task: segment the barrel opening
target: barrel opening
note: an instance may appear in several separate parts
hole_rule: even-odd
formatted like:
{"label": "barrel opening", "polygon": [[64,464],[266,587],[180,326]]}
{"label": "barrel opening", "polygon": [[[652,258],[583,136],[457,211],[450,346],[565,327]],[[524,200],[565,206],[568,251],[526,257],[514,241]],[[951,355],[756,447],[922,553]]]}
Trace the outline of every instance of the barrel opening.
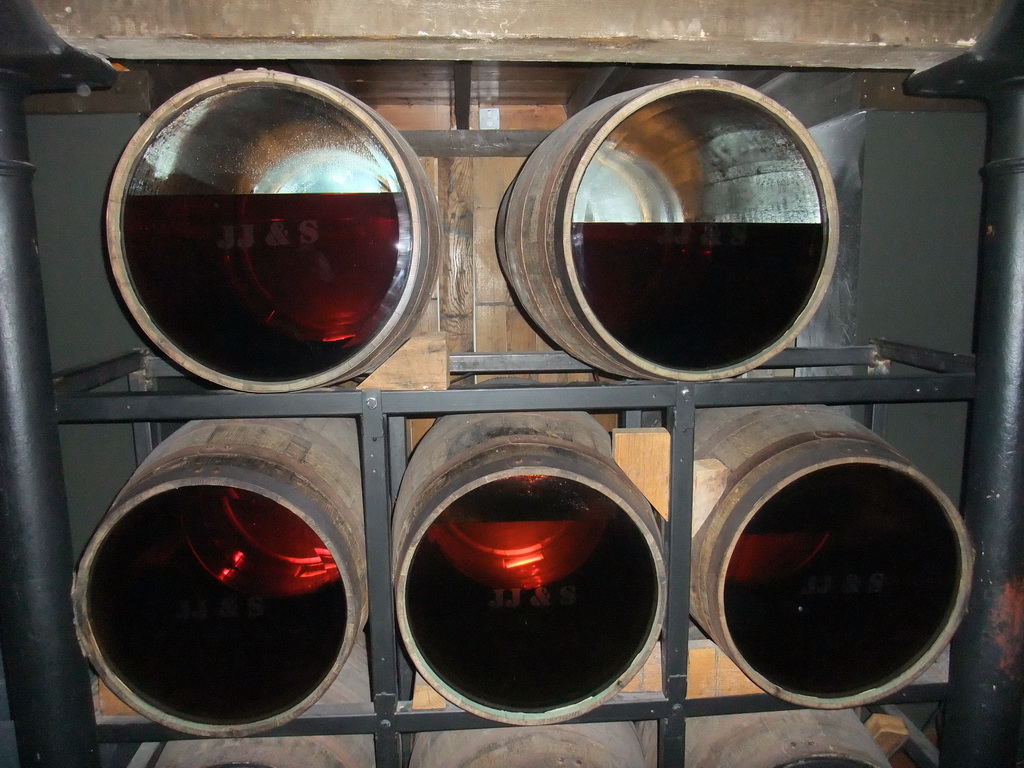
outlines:
{"label": "barrel opening", "polygon": [[404,307],[414,266],[413,216],[406,179],[379,131],[344,94],[332,90],[330,99],[315,88],[278,76],[267,82],[231,82],[229,75],[219,90],[204,89],[166,105],[161,120],[138,153],[117,178],[123,197],[112,250],[114,271],[136,316],[185,360],[225,376],[254,382],[275,383],[318,376],[351,362],[368,349]]}
{"label": "barrel opening", "polygon": [[579,479],[552,474],[526,472],[486,480],[452,499],[433,517],[411,556],[405,590],[405,608],[416,647],[428,667],[457,694],[485,707],[529,713],[569,706],[607,690],[632,665],[649,638],[659,603],[659,583],[648,540],[612,495]]}
{"label": "barrel opening", "polygon": [[173,487],[148,496],[119,517],[94,554],[87,594],[89,628],[113,675],[141,701],[175,717],[200,724],[229,725],[258,722],[290,710],[316,690],[333,671],[342,648],[349,619],[346,590],[333,553],[303,517],[266,495],[230,486],[204,484]]}
{"label": "barrel opening", "polygon": [[724,595],[725,625],[742,659],[767,680],[798,695],[833,697],[858,694],[896,679],[929,652],[949,624],[958,598],[961,578],[960,543],[947,509],[935,494],[913,475],[883,464],[854,462],[824,466],[803,474],[772,494],[751,517],[735,539],[725,570]]}
{"label": "barrel opening", "polygon": [[605,340],[662,369],[695,372],[729,369],[755,357],[794,334],[819,299],[831,269],[827,243],[826,195],[808,148],[781,117],[756,99],[722,88],[711,90],[683,90],[625,107],[596,134],[566,211],[566,249],[571,255],[570,281],[585,313]]}

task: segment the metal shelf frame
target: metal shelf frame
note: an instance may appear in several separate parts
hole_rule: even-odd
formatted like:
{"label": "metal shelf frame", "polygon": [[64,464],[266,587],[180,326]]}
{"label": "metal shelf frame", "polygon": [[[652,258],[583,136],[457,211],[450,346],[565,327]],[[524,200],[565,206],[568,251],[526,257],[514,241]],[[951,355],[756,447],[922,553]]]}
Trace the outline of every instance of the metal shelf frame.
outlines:
{"label": "metal shelf frame", "polygon": [[[521,387],[461,387],[440,391],[386,391],[346,387],[271,395],[204,389],[197,382],[197,392],[160,392],[160,379],[183,374],[145,350],[136,350],[100,363],[59,373],[53,379],[57,420],[61,423],[134,423],[139,457],[151,450],[154,438],[148,422],[217,418],[261,418],[315,416],[353,417],[359,424],[370,615],[368,623],[372,702],[334,707],[316,706],[297,719],[270,731],[266,735],[373,733],[378,768],[401,768],[407,763],[409,740],[402,735],[423,731],[501,726],[450,705],[442,710],[412,710],[411,701],[412,673],[397,638],[391,567],[391,511],[406,461],[406,419],[469,412],[572,410],[617,413],[621,425],[639,425],[643,414],[655,411],[672,435],[670,515],[663,529],[668,576],[667,610],[662,630],[662,694],[620,694],[577,721],[659,720],[659,766],[683,765],[686,718],[699,716],[787,708],[792,706],[767,694],[687,700],[690,552],[694,418],[698,408],[811,403],[830,405],[867,404],[866,421],[877,428],[888,403],[971,401],[975,391],[973,357],[876,340],[867,345],[838,348],[795,348],[784,351],[765,367],[797,369],[795,376],[764,378],[758,376],[703,382],[613,381]],[[453,354],[450,367],[454,375],[592,371],[564,353]],[[100,743],[147,742],[189,737],[141,718],[103,716],[97,723]],[[912,685],[882,703],[930,702],[944,699],[946,684]],[[124,378],[130,382],[128,393],[96,392],[98,386]]]}

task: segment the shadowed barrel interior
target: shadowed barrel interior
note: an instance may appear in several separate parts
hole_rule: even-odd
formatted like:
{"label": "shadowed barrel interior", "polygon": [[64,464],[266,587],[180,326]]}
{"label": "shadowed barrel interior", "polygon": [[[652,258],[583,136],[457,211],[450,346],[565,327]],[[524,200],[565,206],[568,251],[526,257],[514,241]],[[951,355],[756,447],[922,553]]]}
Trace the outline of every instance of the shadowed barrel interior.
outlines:
{"label": "shadowed barrel interior", "polygon": [[89,592],[93,631],[115,674],[127,681],[138,695],[181,718],[212,723],[242,723],[282,713],[317,687],[334,664],[345,637],[349,612],[337,567],[325,544],[302,519],[270,499],[232,487],[201,485],[172,489],[149,498],[124,517],[102,545],[93,564]]}
{"label": "shadowed barrel interior", "polygon": [[[263,736],[225,739],[181,739],[160,744],[158,756],[151,768],[269,768],[375,768],[373,734],[352,734],[270,737]],[[313,712],[322,704],[335,708],[365,707],[372,699],[369,689],[367,657],[364,638],[358,635],[351,653],[336,679],[314,707]]]}
{"label": "shadowed barrel interior", "polygon": [[488,414],[443,417],[425,436],[413,454],[395,508],[396,599],[401,635],[422,677],[446,697],[469,711],[503,722],[531,724],[558,722],[597,706],[624,685],[644,662],[659,632],[664,606],[664,573],[658,529],[649,504],[611,460],[609,434],[588,414]]}
{"label": "shadowed barrel interior", "polygon": [[746,526],[736,542],[726,573],[724,600],[726,622],[737,647],[750,664],[772,680],[794,692],[822,696],[839,696],[861,691],[903,672],[929,647],[947,623],[960,578],[958,542],[934,496],[910,478],[884,466],[845,464],[819,469],[795,480],[769,499]]}
{"label": "shadowed barrel interior", "polygon": [[868,703],[902,688],[923,672],[949,641],[965,610],[973,553],[959,513],[941,490],[876,435],[841,413],[824,408],[796,407],[727,410],[699,415],[695,448],[697,459],[720,461],[729,472],[724,493],[695,534],[691,582],[691,610],[696,620],[757,684],[781,698],[808,706],[833,708]]}
{"label": "shadowed barrel interior", "polygon": [[521,475],[496,479],[461,496],[439,514],[418,545],[409,572],[406,600],[411,630],[428,665],[453,688],[489,707],[522,711],[541,711],[581,700],[603,689],[629,666],[649,635],[657,593],[657,583],[646,540],[614,501],[593,488],[573,480],[545,475]]}
{"label": "shadowed barrel interior", "polygon": [[109,688],[134,710],[177,730],[208,737],[246,736],[292,719],[318,700],[334,680],[356,642],[367,613],[358,442],[352,419],[193,420],[166,439],[144,460],[117,497],[86,548],[74,580],[76,623],[82,648]]}

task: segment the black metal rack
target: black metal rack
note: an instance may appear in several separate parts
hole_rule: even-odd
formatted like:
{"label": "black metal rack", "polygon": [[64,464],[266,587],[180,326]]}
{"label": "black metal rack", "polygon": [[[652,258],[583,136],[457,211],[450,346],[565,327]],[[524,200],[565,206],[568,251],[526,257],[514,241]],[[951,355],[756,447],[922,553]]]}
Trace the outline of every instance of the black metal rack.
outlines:
{"label": "black metal rack", "polygon": [[[362,705],[313,708],[300,717],[267,733],[273,735],[373,733],[378,768],[401,768],[408,755],[403,735],[420,731],[492,727],[498,724],[450,706],[442,710],[412,710],[412,675],[398,645],[391,571],[391,509],[406,462],[406,418],[472,412],[559,410],[612,411],[624,426],[640,425],[645,412],[657,412],[672,436],[671,511],[664,530],[668,574],[668,605],[661,639],[663,671],[662,694],[620,694],[579,721],[659,720],[659,766],[682,765],[687,717],[786,708],[792,706],[766,694],[694,699],[686,697],[689,621],[689,579],[694,417],[697,408],[808,403],[832,405],[866,404],[865,421],[878,426],[887,403],[971,400],[974,392],[973,358],[878,340],[864,347],[788,349],[771,361],[770,367],[828,369],[825,375],[687,382],[630,381],[523,387],[458,388],[441,391],[388,391],[341,388],[273,395],[221,391],[160,393],[158,379],[178,373],[159,358],[138,350],[102,363],[58,374],[53,381],[59,423],[132,422],[142,456],[153,446],[147,422],[210,418],[260,418],[321,415],[355,417],[360,427],[370,617],[368,622],[372,700]],[[457,354],[450,359],[453,374],[590,371],[564,353]],[[143,742],[183,738],[183,734],[140,718],[106,716],[98,724],[100,742]],[[886,701],[890,703],[940,701],[946,693],[943,683],[914,684]],[[128,376],[132,393],[95,392],[97,386]],[[907,372],[893,373],[894,362]]]}
{"label": "black metal rack", "polygon": [[[1024,523],[1019,513],[1024,493],[1024,240],[1020,212],[1024,206],[1024,47],[1024,2],[1005,0],[987,32],[962,56],[911,77],[907,84],[913,93],[986,99],[989,107],[990,142],[986,170],[986,201],[977,340],[978,382],[959,357],[874,348],[878,357],[900,360],[925,372],[914,375],[844,375],[681,384],[631,383],[537,388],[526,403],[520,391],[410,393],[343,391],[262,397],[223,392],[174,396],[153,391],[110,396],[77,388],[73,376],[58,381],[57,414],[60,422],[134,422],[214,416],[349,415],[360,419],[368,510],[386,510],[399,467],[389,452],[404,417],[461,410],[574,408],[618,410],[627,414],[660,409],[674,434],[674,506],[667,544],[673,597],[665,626],[664,684],[662,696],[620,696],[583,719],[660,719],[662,764],[679,764],[687,716],[776,706],[768,697],[687,701],[684,646],[674,645],[686,623],[688,536],[670,535],[689,522],[687,475],[695,407],[799,402],[868,403],[973,400],[966,513],[978,550],[973,593],[967,619],[953,644],[943,764],[966,768],[1012,765],[1024,686],[1024,636],[1019,619],[1024,592]],[[31,91],[110,86],[114,75],[108,63],[69,47],[50,30],[30,0],[0,0],[0,175],[0,482],[0,614],[8,693],[22,760],[65,768],[95,768],[98,761],[86,670],[74,641],[68,594],[71,567],[65,503],[56,478],[60,465],[39,269],[34,250],[30,174],[22,99]],[[459,711],[411,712],[399,697],[399,661],[393,622],[379,620],[391,605],[387,557],[371,561],[372,602],[379,618],[371,624],[375,700],[353,711],[311,713],[281,729],[281,733],[366,732],[375,734],[379,768],[399,766],[403,732],[490,725]],[[169,737],[163,729],[134,723],[103,722],[98,731],[103,743]],[[385,553],[390,532],[385,514],[368,514],[367,547]],[[144,385],[143,357],[114,361]],[[933,699],[944,691],[911,687],[900,696]]]}

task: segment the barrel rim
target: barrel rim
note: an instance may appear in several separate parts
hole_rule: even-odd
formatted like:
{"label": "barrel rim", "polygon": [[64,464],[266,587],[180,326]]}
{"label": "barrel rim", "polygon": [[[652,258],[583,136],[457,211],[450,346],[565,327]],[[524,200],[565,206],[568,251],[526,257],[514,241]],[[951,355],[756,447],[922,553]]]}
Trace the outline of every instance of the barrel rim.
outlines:
{"label": "barrel rim", "polygon": [[[420,164],[405,161],[415,159],[415,154],[404,138],[370,107],[339,88],[313,79],[273,70],[259,68],[233,72],[204,79],[180,91],[153,111],[136,132],[123,150],[111,178],[105,208],[105,230],[112,276],[126,307],[145,334],[175,363],[187,371],[226,388],[249,392],[285,392],[327,385],[357,376],[377,362],[378,347],[402,322],[420,281],[432,283],[439,267],[428,255],[432,239],[425,227],[435,227],[422,207],[430,205],[425,189],[425,178],[417,185],[415,177],[423,175]],[[230,91],[267,86],[283,86],[322,100],[349,113],[365,128],[384,150],[397,174],[409,213],[410,250],[408,276],[397,305],[387,319],[353,356],[322,372],[281,381],[247,379],[224,373],[183,353],[178,346],[152,319],[135,291],[123,241],[123,215],[128,186],[149,143],[187,109],[209,97]]]}
{"label": "barrel rim", "polygon": [[[396,616],[401,638],[415,666],[425,681],[447,700],[466,711],[499,722],[515,725],[546,725],[558,723],[596,708],[620,691],[639,672],[657,644],[667,605],[667,578],[661,541],[656,531],[653,510],[650,521],[645,521],[631,503],[608,486],[582,474],[546,463],[542,466],[518,466],[486,471],[469,481],[461,484],[450,493],[439,498],[425,492],[435,481],[439,473],[435,472],[422,484],[417,499],[422,500],[429,496],[433,507],[416,526],[410,526],[402,540],[404,547],[396,540],[394,589],[397,596],[405,593],[415,548],[407,545],[422,540],[430,526],[454,501],[473,490],[493,481],[542,471],[547,475],[574,480],[597,490],[613,501],[636,525],[647,543],[658,591],[650,627],[644,642],[627,668],[603,689],[591,695],[570,703],[535,712],[500,709],[482,704],[460,693],[447,684],[428,662],[415,642],[404,600],[396,600]],[[593,462],[596,455],[583,451],[578,452]]]}
{"label": "barrel rim", "polygon": [[[889,456],[853,455],[834,457],[773,478],[784,464],[801,454],[814,452],[814,442],[801,443],[779,453],[750,472],[726,493],[714,507],[732,508],[736,501],[756,488],[760,492],[742,519],[730,521],[730,533],[717,569],[712,567],[707,539],[702,542],[700,555],[693,560],[694,565],[715,578],[713,600],[706,595],[694,602],[706,613],[709,605],[724,606],[725,573],[739,536],[768,500],[785,486],[800,478],[829,467],[857,464],[885,467],[909,478],[931,494],[945,514],[946,521],[957,544],[959,572],[955,590],[945,615],[946,621],[918,653],[887,679],[872,687],[839,696],[821,696],[791,691],[773,682],[751,666],[736,645],[724,616],[707,620],[714,625],[712,635],[733,662],[758,686],[780,699],[802,706],[823,709],[839,709],[869,704],[903,688],[923,673],[938,658],[953,636],[964,614],[970,591],[970,576],[974,562],[974,551],[959,511],[937,484],[886,446]],[[829,438],[830,445],[864,446],[864,441],[849,437]],[[717,532],[722,530],[722,517],[713,510],[706,524],[713,525],[718,518]]]}
{"label": "barrel rim", "polygon": [[[561,234],[562,260],[571,290],[571,300],[578,305],[588,325],[607,346],[607,352],[628,368],[661,379],[701,381],[735,376],[755,368],[775,356],[805,329],[825,297],[838,259],[839,233],[838,196],[824,155],[806,128],[789,110],[750,87],[728,80],[695,77],[636,89],[634,98],[616,106],[609,114],[604,115],[599,129],[591,135],[585,147],[577,156],[577,162],[563,193],[564,202],[558,227]],[[581,181],[595,154],[611,132],[642,107],[663,98],[683,93],[711,91],[740,100],[765,111],[765,115],[791,132],[797,149],[804,158],[818,190],[825,249],[815,284],[804,306],[787,331],[762,350],[735,364],[705,369],[671,368],[644,358],[616,339],[596,316],[585,297],[572,254],[571,229],[574,204]]]}
{"label": "barrel rim", "polygon": [[[335,538],[327,535],[322,525],[286,496],[268,491],[246,475],[265,477],[261,473],[227,465],[228,472],[213,476],[196,476],[182,468],[162,475],[160,482],[147,484],[136,493],[114,499],[116,507],[103,518],[90,540],[73,575],[72,592],[75,628],[80,646],[102,679],[119,698],[143,716],[184,733],[216,739],[249,736],[293,720],[315,704],[337,677],[356,644],[356,640],[367,617],[368,605],[365,596],[360,601],[355,582],[359,577],[344,566],[349,562],[337,548]],[[89,574],[108,535],[125,517],[135,512],[142,503],[169,490],[202,485],[239,488],[272,499],[304,521],[328,548],[338,564],[345,592],[347,613],[354,619],[347,622],[337,656],[320,682],[296,704],[272,715],[255,720],[238,723],[209,723],[166,712],[143,696],[121,676],[109,662],[94,634],[91,616],[88,583],[84,577]]]}

